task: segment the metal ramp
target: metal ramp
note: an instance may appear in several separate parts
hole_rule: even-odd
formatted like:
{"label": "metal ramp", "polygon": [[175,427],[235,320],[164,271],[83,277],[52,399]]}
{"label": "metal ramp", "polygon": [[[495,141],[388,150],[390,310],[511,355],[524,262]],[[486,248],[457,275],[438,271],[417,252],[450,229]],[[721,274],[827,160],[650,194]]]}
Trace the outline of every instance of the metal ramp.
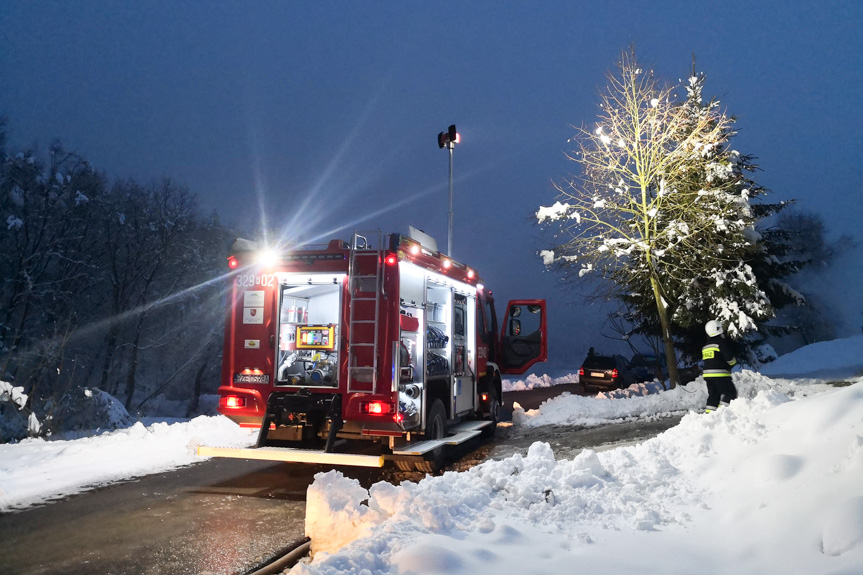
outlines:
{"label": "metal ramp", "polygon": [[349,332],[348,345],[349,363],[347,373],[347,393],[376,391],[379,353],[379,340],[380,298],[382,290],[383,256],[381,248],[382,232],[377,229],[377,247],[371,245],[368,238],[355,231],[352,239],[348,275],[348,282],[351,299],[348,328]]}
{"label": "metal ramp", "polygon": [[441,439],[435,439],[409,443],[392,450],[394,455],[422,455],[444,445],[457,445],[462,443],[477,436],[482,432],[482,428],[492,424],[492,421],[470,421],[457,424],[449,428],[449,432],[454,432],[454,434]]}

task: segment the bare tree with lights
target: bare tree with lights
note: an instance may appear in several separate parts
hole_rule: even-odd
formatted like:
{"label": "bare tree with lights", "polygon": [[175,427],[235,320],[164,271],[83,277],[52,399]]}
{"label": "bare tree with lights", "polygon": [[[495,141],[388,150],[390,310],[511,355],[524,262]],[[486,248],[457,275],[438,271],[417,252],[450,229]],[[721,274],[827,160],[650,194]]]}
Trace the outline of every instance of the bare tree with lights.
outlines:
{"label": "bare tree with lights", "polygon": [[607,90],[601,95],[600,112],[594,128],[581,128],[574,140],[578,150],[568,157],[581,166],[581,174],[555,186],[560,196],[554,206],[541,208],[537,213],[539,222],[558,221],[564,242],[541,254],[546,264],[560,267],[569,281],[595,274],[605,280],[606,296],[626,300],[651,298],[656,308],[672,388],[679,380],[669,307],[678,304],[679,288],[698,278],[710,278],[712,271],[741,263],[741,250],[751,249],[751,238],[745,237],[752,224],[747,201],[733,194],[718,177],[714,186],[691,185],[703,175],[728,168],[716,157],[727,145],[732,120],[713,106],[704,106],[696,113],[676,101],[672,88],[661,85],[651,72],[640,69],[633,51],[622,55],[617,75],[609,73]]}

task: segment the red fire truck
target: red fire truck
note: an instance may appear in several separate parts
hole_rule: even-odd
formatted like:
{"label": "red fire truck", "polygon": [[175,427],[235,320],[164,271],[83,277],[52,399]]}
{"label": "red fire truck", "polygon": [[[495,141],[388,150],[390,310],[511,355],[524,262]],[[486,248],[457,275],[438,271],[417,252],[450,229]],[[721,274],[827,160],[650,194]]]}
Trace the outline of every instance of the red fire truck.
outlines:
{"label": "red fire truck", "polygon": [[408,234],[354,234],[350,244],[340,240],[276,254],[261,251],[250,241],[236,240],[229,261],[234,281],[226,321],[219,411],[243,426],[260,428],[256,447],[245,449],[199,447],[200,455],[347,465],[380,466],[390,459],[402,469],[436,470],[443,462],[446,448],[481,434],[494,434],[501,400],[501,374],[520,374],[548,356],[545,300],[510,300],[499,336],[492,293],[483,286],[476,270],[439,253],[435,240],[413,227]]}

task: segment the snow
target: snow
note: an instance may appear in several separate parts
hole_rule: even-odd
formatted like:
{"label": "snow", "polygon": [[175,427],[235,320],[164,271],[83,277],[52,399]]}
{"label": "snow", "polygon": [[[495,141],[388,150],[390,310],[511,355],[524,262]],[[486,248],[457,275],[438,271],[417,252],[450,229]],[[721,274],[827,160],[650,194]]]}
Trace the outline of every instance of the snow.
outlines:
{"label": "snow", "polygon": [[125,429],[73,440],[26,439],[16,444],[0,444],[0,512],[16,509],[78,493],[112,482],[164,471],[198,462],[202,459],[196,455],[197,446],[204,443],[236,447],[246,447],[254,443],[255,433],[240,428],[225,417],[200,416],[190,421],[170,424],[159,422],[146,426],[140,421]]}
{"label": "snow", "polygon": [[577,373],[571,373],[557,377],[553,377],[546,374],[541,375],[531,374],[527,376],[524,380],[518,380],[502,379],[502,390],[504,393],[508,392],[529,390],[539,388],[551,387],[551,386],[578,382],[578,377]]}
{"label": "snow", "polygon": [[[774,377],[844,378],[855,376],[860,377],[863,373],[861,366],[863,355],[863,334],[849,338],[824,342],[818,342],[799,349],[794,352],[780,357],[775,361],[766,365],[761,369],[761,373]],[[825,356],[830,361],[824,362]]]}
{"label": "snow", "polygon": [[9,383],[4,381],[0,381],[0,402],[10,402],[15,404],[19,409],[24,407],[27,401],[28,397],[27,395],[23,393],[23,387],[16,387]]}
{"label": "snow", "polygon": [[[634,384],[625,390],[602,392],[593,397],[564,394],[546,401],[538,410],[530,410],[526,412],[518,406],[513,407],[513,424],[528,427],[536,427],[546,425],[568,425],[593,426],[622,421],[670,416],[676,413],[684,413],[689,410],[697,410],[705,405],[707,396],[706,387],[702,381],[662,393],[663,386],[658,383]],[[614,401],[601,401],[606,399],[614,399]]]}
{"label": "snow", "polygon": [[[536,442],[526,453],[484,463],[464,472],[453,472],[395,486],[381,481],[368,490],[334,470],[319,474],[308,490],[306,530],[312,539],[314,557],[292,568],[295,574],[462,573],[558,573],[575,571],[609,573],[860,573],[863,567],[863,337],[811,345],[782,357],[759,373],[743,370],[733,373],[741,398],[712,414],[697,414],[706,397],[702,379],[665,393],[656,382],[594,397],[566,395],[547,401],[536,410],[515,409],[513,426],[597,425],[609,422],[683,416],[678,425],[650,440],[600,451],[584,450],[571,459],[557,458],[548,443]],[[250,445],[255,435],[220,417],[200,417],[187,422],[143,424],[75,441],[32,439],[0,446],[0,511],[24,507],[113,481],[195,463],[197,444]],[[512,390],[571,382],[573,378],[532,377],[505,384]],[[838,376],[850,378],[844,387],[825,384]]]}
{"label": "snow", "polygon": [[[572,459],[557,460],[548,443],[534,443],[526,454],[488,462],[461,473],[452,472],[396,487],[382,482],[367,490],[335,470],[320,474],[309,489],[306,530],[312,539],[314,559],[291,570],[300,574],[363,573],[558,573],[571,571],[613,573],[857,573],[863,569],[863,390],[863,355],[855,338],[826,343],[780,358],[776,365],[797,366],[808,375],[832,372],[836,363],[856,376],[849,386],[836,388],[812,379],[774,379],[746,370],[733,374],[742,398],[713,414],[695,413],[707,397],[703,380],[662,394],[648,384],[633,386],[613,398],[564,395],[546,402],[537,410],[514,412],[514,425],[588,425],[686,412],[679,425],[650,440],[598,453],[587,449]],[[530,378],[511,387],[542,386],[547,380]]]}
{"label": "snow", "polygon": [[540,207],[536,214],[538,222],[542,224],[545,220],[554,221],[566,217],[571,208],[571,206],[567,203],[562,203],[558,200],[552,207]]}
{"label": "snow", "polygon": [[7,226],[7,230],[20,229],[23,225],[23,221],[19,218],[15,216],[9,215],[6,220]]}

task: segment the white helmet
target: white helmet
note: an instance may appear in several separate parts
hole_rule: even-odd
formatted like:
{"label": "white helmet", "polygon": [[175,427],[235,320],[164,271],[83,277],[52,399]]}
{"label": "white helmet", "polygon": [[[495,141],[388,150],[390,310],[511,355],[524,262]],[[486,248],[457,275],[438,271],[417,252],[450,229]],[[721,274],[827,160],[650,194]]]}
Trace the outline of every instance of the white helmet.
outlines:
{"label": "white helmet", "polygon": [[723,332],[722,324],[716,320],[711,320],[706,324],[705,329],[706,332],[709,337],[713,337],[721,335]]}

